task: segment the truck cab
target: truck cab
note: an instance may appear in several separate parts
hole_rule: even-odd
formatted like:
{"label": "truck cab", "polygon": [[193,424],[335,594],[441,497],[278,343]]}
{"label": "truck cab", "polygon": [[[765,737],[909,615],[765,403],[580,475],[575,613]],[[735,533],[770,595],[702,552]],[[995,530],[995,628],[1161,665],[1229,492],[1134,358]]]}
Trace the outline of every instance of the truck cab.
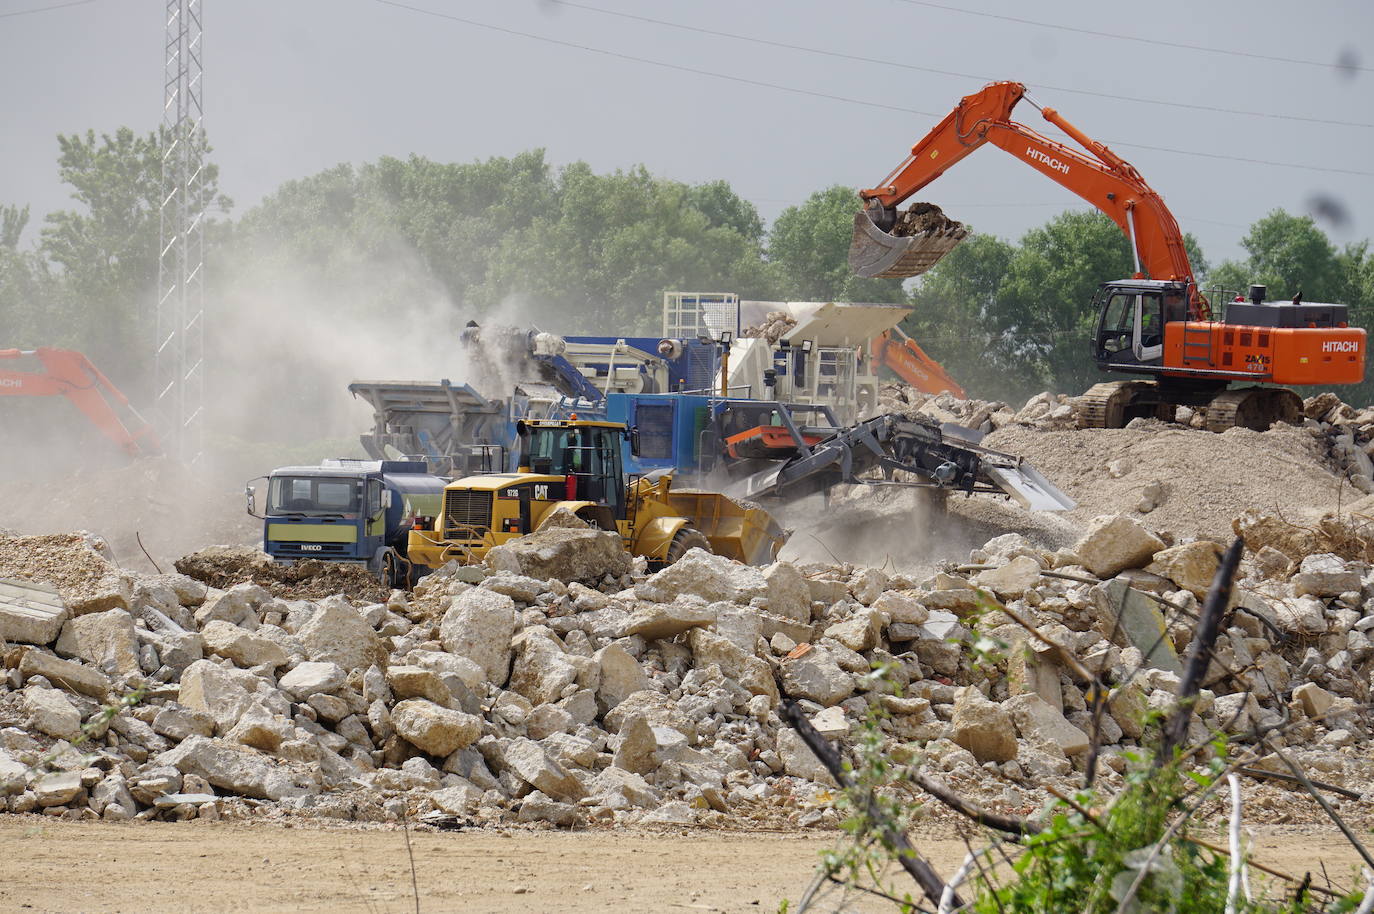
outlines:
{"label": "truck cab", "polygon": [[319,466],[289,466],[275,469],[266,478],[264,514],[255,513],[255,492],[250,482],[247,492],[249,514],[263,519],[263,550],[277,562],[291,562],[305,558],[362,564],[389,584],[397,584],[404,567],[408,533],[415,517],[438,513],[446,479],[428,474],[424,461],[392,461],[335,459],[323,461]]}

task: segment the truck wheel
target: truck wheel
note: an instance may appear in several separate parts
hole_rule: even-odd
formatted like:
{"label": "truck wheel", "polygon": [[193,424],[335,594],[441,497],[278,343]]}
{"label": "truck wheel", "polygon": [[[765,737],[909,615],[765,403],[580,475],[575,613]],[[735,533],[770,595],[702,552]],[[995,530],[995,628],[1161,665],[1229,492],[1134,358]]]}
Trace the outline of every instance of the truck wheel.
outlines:
{"label": "truck wheel", "polygon": [[711,546],[707,537],[695,528],[684,526],[674,536],[665,554],[664,565],[670,565],[676,562],[692,548],[700,548],[706,552],[712,552]]}
{"label": "truck wheel", "polygon": [[381,582],[385,587],[404,589],[409,588],[410,564],[394,550],[389,549],[383,555],[381,572],[379,576]]}

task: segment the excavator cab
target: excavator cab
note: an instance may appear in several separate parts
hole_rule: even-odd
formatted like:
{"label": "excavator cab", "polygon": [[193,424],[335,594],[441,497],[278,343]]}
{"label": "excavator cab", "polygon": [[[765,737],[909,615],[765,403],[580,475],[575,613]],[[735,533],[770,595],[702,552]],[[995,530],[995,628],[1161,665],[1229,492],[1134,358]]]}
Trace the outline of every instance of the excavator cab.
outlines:
{"label": "excavator cab", "polygon": [[1126,281],[1106,283],[1099,288],[1094,303],[1099,315],[1092,343],[1094,360],[1102,370],[1156,374],[1163,362],[1165,322],[1185,319],[1186,291],[1177,283]]}

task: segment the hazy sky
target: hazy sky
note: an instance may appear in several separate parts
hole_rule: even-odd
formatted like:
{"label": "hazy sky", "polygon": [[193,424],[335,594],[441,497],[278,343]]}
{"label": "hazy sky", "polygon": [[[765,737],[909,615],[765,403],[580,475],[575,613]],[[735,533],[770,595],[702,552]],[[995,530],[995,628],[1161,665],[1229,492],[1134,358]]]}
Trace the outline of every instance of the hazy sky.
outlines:
{"label": "hazy sky", "polygon": [[[601,172],[643,163],[657,175],[690,182],[725,179],[768,218],[831,183],[872,187],[961,96],[994,79],[1023,80],[1038,103],[1051,107],[1137,165],[1213,261],[1237,255],[1246,226],[1275,207],[1307,213],[1316,194],[1340,200],[1351,216],[1348,228],[1323,224],[1337,242],[1374,236],[1374,4],[1360,0],[1308,3],[1268,0],[1158,0],[1148,3],[879,0],[752,0],[638,3],[627,0],[205,0],[205,103],[221,184],[241,214],[282,182],[340,163],[416,154],[441,161],[466,161],[544,146],[555,164],[585,159]],[[34,14],[16,14],[72,0],[0,0],[0,56],[5,68],[0,203],[31,204],[36,225],[45,213],[68,203],[55,166],[58,132],[154,129],[162,116],[164,3],[154,0],[94,0]],[[980,230],[1011,239],[1079,200],[990,145],[920,193]],[[1022,102],[1018,119],[1051,132],[1034,108]],[[1186,105],[1284,117],[1201,110]]]}

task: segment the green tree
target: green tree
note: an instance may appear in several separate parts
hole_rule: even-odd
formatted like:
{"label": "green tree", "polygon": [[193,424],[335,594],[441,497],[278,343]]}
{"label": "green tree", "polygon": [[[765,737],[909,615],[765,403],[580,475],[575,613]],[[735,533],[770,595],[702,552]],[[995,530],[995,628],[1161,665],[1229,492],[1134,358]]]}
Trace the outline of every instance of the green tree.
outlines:
{"label": "green tree", "polygon": [[987,358],[998,335],[991,319],[1001,288],[1016,252],[1016,246],[990,235],[972,235],[947,255],[928,273],[923,276],[910,297],[914,311],[903,324],[903,329],[916,340],[931,357],[939,361],[965,389],[975,395],[994,398],[1018,398],[1024,386],[1000,364]]}
{"label": "green tree", "polygon": [[1015,374],[1038,387],[1075,394],[1101,379],[1088,353],[1088,344],[1097,316],[1091,304],[1098,286],[1105,281],[1130,277],[1134,266],[1128,239],[1108,217],[1099,213],[1068,211],[1024,235],[990,315],[997,337],[989,354],[1008,367],[1019,366]]}
{"label": "green tree", "polygon": [[[58,135],[60,176],[80,208],[50,213],[41,234],[39,253],[57,268],[60,286],[54,304],[59,320],[75,330],[71,344],[80,346],[108,371],[128,377],[142,374],[141,362],[131,362],[128,354],[149,350],[153,334],[147,318],[155,295],[159,257],[162,154],[171,137],[165,130],[140,136],[123,126],[113,134]],[[218,192],[218,167],[207,162],[202,173],[203,204],[212,211],[227,211],[231,202]],[[210,150],[202,141],[201,154],[208,158]]]}
{"label": "green tree", "polygon": [[[656,332],[662,293],[667,290],[736,291],[746,298],[764,296],[770,290],[757,243],[736,227],[741,216],[750,232],[749,207],[722,186],[705,185],[706,190],[653,177],[642,167],[599,176],[584,162],[565,167],[557,179],[555,208],[538,214],[528,229],[508,235],[493,259],[484,296],[489,303],[515,297],[544,309],[534,315],[556,330],[620,334]],[[703,212],[696,204],[702,200],[710,212]]]}
{"label": "green tree", "polygon": [[[1298,217],[1277,208],[1253,224],[1241,243],[1248,255],[1245,261],[1225,261],[1208,277],[1210,286],[1245,292],[1252,283],[1267,285],[1267,297],[1272,300],[1290,298],[1301,291],[1305,300],[1339,300],[1350,288],[1351,268],[1342,262],[1337,250],[1311,217]],[[1359,276],[1361,266],[1356,263],[1352,272]]]}
{"label": "green tree", "polygon": [[52,278],[44,260],[33,252],[21,251],[19,245],[29,217],[29,207],[0,206],[0,348],[34,348],[40,345],[56,345],[68,342],[63,337],[70,333],[70,329],[54,326],[44,329],[50,307],[53,290]]}
{"label": "green tree", "polygon": [[654,177],[642,168],[600,176],[582,162],[554,174],[540,149],[509,158],[443,165],[414,155],[406,160],[386,158],[356,168],[346,165],[285,185],[243,218],[236,230],[235,255],[259,269],[239,272],[240,284],[262,284],[262,265],[273,265],[271,283],[282,273],[335,300],[342,311],[400,307],[439,292],[452,316],[482,316],[500,308],[502,320],[538,323],[552,330],[611,333],[654,332],[664,289],[729,290],[757,298],[769,292],[769,279],[758,247],[763,227],[755,209],[721,181],[693,186]]}
{"label": "green tree", "polygon": [[719,180],[689,187],[686,197],[686,203],[705,215],[711,226],[732,229],[750,243],[759,244],[763,241],[764,227],[755,205],[739,197],[726,181]]}
{"label": "green tree", "polygon": [[775,220],[768,237],[767,254],[782,296],[791,300],[885,302],[905,302],[907,297],[901,279],[867,279],[855,276],[848,265],[848,253],[853,234],[853,218],[862,203],[853,188],[834,186],[812,194],[805,203],[784,209]]}

